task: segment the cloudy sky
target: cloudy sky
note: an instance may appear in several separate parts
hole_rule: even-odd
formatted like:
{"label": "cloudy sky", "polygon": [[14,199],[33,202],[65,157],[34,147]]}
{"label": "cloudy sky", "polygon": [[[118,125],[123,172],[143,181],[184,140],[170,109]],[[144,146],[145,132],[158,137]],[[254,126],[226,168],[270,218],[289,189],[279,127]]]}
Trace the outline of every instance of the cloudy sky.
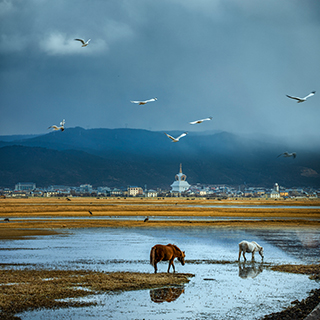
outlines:
{"label": "cloudy sky", "polygon": [[[101,128],[138,128],[157,131],[184,130],[222,130],[236,133],[305,136],[320,136],[320,2],[311,0],[79,0],[0,0],[0,135],[47,133],[47,127],[66,118],[66,127]],[[304,96],[314,90],[318,93],[300,105],[285,95]],[[157,97],[158,101],[142,106],[132,104],[129,100],[143,100]],[[211,116],[214,120],[195,126],[189,125],[189,121]],[[82,48],[75,38],[91,39],[89,46]]]}

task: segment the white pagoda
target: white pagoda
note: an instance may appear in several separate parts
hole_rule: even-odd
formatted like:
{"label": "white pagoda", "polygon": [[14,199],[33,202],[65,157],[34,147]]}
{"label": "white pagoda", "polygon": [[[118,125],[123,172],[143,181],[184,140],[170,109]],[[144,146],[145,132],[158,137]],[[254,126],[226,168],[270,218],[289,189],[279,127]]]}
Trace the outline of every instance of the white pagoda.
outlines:
{"label": "white pagoda", "polygon": [[186,175],[182,173],[182,164],[180,164],[180,172],[175,176],[175,180],[171,186],[171,193],[176,194],[180,194],[185,191],[189,189],[190,185],[186,180]]}

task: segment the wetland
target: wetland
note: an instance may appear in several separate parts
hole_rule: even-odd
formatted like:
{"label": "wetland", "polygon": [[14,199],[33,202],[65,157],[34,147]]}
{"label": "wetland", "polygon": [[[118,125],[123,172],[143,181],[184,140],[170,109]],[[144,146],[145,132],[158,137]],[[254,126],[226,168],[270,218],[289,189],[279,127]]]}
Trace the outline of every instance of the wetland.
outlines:
{"label": "wetland", "polygon": [[[225,201],[173,199],[112,199],[72,198],[70,202],[65,199],[1,199],[0,216],[3,220],[0,225],[1,284],[9,293],[2,297],[1,311],[7,310],[6,314],[24,319],[53,319],[53,309],[55,319],[73,318],[86,319],[90,317],[116,319],[194,319],[261,319],[266,315],[278,312],[291,305],[292,301],[305,299],[311,291],[319,288],[318,282],[308,277],[313,276],[315,280],[319,269],[320,237],[319,227],[320,215],[319,202],[276,201]],[[149,263],[149,253],[152,246],[158,243],[174,243],[186,252],[186,266],[175,261],[177,274],[166,274],[167,262],[158,263],[159,274],[153,275],[153,268]],[[265,249],[265,258],[262,262],[258,254],[254,262],[248,254],[246,263],[237,261],[238,243],[244,239],[257,241]],[[12,308],[14,300],[20,307]],[[14,296],[24,297],[22,302]],[[113,287],[120,282],[122,287]],[[143,222],[145,217],[149,217],[149,221]]]}

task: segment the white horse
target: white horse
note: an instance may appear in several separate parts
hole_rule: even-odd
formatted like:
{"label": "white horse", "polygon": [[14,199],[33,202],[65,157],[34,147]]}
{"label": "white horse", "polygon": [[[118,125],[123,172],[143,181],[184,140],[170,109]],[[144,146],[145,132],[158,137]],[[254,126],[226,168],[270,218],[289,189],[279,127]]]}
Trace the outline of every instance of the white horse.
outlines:
{"label": "white horse", "polygon": [[252,260],[254,260],[254,255],[256,251],[258,251],[263,261],[264,256],[263,251],[263,247],[261,246],[257,243],[253,241],[251,242],[245,241],[243,241],[239,243],[239,254],[238,261],[240,261],[241,253],[243,253],[244,260],[246,261],[245,253],[252,253]]}

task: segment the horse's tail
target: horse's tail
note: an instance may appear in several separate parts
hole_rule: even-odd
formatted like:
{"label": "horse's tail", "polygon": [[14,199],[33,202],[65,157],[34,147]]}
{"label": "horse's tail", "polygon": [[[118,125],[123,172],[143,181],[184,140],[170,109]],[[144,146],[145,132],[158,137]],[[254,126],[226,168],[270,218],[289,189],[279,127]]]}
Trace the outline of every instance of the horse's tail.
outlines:
{"label": "horse's tail", "polygon": [[156,248],[154,247],[152,247],[150,254],[150,263],[154,268],[155,260],[155,252]]}

